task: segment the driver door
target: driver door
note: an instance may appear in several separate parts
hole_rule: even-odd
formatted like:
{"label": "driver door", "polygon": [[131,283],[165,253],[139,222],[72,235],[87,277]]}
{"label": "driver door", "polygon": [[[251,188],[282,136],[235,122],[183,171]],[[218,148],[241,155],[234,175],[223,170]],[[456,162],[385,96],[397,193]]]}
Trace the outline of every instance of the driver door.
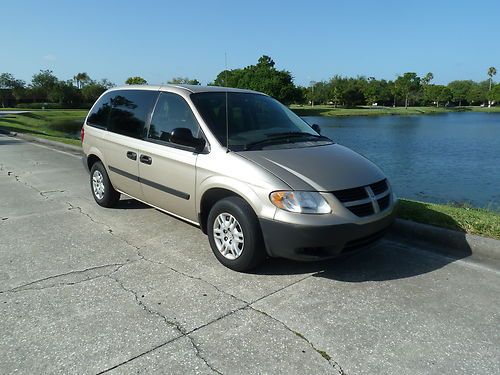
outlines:
{"label": "driver door", "polygon": [[188,128],[196,136],[199,130],[198,124],[187,102],[180,96],[174,93],[162,92],[155,107],[147,137],[139,149],[139,178],[145,199],[149,203],[160,208],[194,222],[198,222],[195,204],[195,182],[197,154],[193,148],[170,143],[170,134],[174,128]]}

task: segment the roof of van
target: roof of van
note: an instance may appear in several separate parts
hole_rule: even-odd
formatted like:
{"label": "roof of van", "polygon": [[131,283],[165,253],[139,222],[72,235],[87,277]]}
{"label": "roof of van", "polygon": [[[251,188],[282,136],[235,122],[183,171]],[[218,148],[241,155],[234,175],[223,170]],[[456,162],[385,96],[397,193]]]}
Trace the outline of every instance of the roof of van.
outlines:
{"label": "roof of van", "polygon": [[213,92],[233,92],[250,93],[254,93],[263,94],[256,91],[244,89],[232,88],[217,86],[204,86],[198,85],[176,84],[166,84],[164,85],[126,85],[114,87],[109,90],[135,89],[148,90],[163,91],[161,90],[170,91],[169,89],[175,89],[185,91],[190,93]]}

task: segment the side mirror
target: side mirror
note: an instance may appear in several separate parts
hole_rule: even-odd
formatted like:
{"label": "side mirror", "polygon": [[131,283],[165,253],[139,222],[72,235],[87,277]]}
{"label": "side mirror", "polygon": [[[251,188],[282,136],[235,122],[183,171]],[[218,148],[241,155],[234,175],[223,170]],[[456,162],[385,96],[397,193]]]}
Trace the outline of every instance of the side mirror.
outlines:
{"label": "side mirror", "polygon": [[311,128],[319,134],[321,134],[321,129],[319,125],[315,124],[311,125]]}
{"label": "side mirror", "polygon": [[195,148],[196,150],[200,150],[204,148],[205,144],[205,140],[201,138],[195,138],[192,133],[190,129],[186,128],[176,128],[171,131],[170,136],[170,142],[181,145]]}

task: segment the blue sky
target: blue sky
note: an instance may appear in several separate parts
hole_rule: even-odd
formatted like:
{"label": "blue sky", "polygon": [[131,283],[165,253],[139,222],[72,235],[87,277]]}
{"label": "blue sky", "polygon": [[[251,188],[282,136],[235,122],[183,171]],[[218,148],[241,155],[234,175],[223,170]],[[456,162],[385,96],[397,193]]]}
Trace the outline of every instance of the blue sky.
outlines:
{"label": "blue sky", "polygon": [[224,54],[227,53],[228,68],[236,68],[253,64],[265,53],[273,58],[278,68],[291,71],[297,84],[306,85],[312,80],[327,79],[335,74],[351,76],[361,75],[392,79],[399,73],[414,71],[421,75],[429,71],[434,73],[436,83],[446,83],[455,79],[485,80],[488,66],[500,67],[500,2],[496,1],[327,1],[236,1],[217,0],[147,1],[57,1],[53,0],[35,1],[3,1],[0,10],[0,72],[9,72],[27,81],[41,69],[51,69],[60,79],[70,79],[75,73],[85,71],[94,79],[107,78],[120,85],[127,77],[139,75],[151,83],[162,83],[175,76],[186,76],[200,80],[204,84],[213,80],[224,67]]}

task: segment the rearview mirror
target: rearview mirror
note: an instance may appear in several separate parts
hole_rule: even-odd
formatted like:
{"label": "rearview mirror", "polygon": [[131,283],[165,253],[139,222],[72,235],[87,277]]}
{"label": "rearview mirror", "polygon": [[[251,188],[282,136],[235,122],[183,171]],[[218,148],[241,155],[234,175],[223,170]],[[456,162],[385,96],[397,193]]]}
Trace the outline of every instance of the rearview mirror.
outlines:
{"label": "rearview mirror", "polygon": [[315,124],[311,125],[311,128],[319,134],[321,134],[321,129],[319,125]]}
{"label": "rearview mirror", "polygon": [[193,147],[197,150],[203,149],[205,145],[205,140],[201,138],[195,138],[192,133],[190,129],[186,128],[176,128],[171,131],[170,136],[170,142],[184,146]]}

